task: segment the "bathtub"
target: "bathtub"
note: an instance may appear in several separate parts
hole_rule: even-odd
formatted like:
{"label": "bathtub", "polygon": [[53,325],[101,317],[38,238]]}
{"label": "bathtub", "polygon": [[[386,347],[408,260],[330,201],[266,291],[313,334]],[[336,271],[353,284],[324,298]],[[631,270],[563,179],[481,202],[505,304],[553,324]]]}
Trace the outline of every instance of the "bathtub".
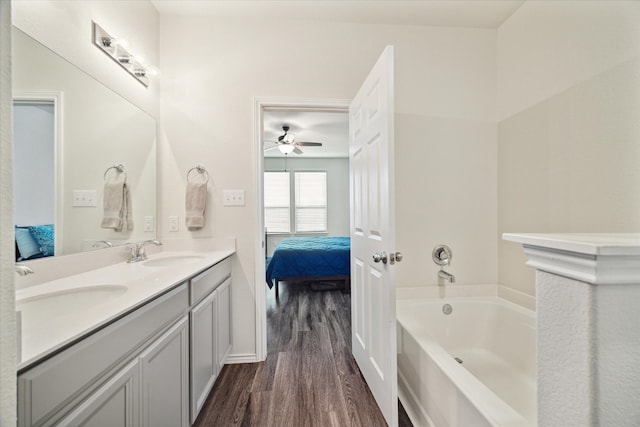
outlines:
{"label": "bathtub", "polygon": [[[410,300],[397,300],[398,350],[398,389],[400,399],[415,426],[459,427],[502,426],[536,426],[536,370],[535,313],[497,297],[478,298],[441,298]],[[453,310],[447,315],[442,311],[446,303]]]}

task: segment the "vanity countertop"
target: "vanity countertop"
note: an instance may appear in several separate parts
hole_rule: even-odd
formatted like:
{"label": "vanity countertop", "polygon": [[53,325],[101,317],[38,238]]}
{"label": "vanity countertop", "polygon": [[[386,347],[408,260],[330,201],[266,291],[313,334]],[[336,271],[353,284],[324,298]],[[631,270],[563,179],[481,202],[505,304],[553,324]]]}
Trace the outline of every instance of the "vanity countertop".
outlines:
{"label": "vanity countertop", "polygon": [[20,330],[21,344],[18,371],[23,370],[33,365],[136,309],[235,253],[234,249],[218,249],[209,251],[164,251],[149,256],[148,260],[134,263],[121,262],[28,287],[16,291],[17,310],[23,307],[20,318]]}

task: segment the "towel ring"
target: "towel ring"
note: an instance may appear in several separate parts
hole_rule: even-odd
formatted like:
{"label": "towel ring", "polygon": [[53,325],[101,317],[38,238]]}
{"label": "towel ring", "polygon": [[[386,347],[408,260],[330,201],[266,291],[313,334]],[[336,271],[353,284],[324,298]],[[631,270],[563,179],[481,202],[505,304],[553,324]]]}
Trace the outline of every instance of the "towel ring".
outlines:
{"label": "towel ring", "polygon": [[122,163],[108,167],[105,171],[103,177],[106,181],[108,172],[112,169],[116,169],[118,173],[125,173],[125,179],[126,181],[126,176],[125,169],[124,165]]}
{"label": "towel ring", "polygon": [[205,176],[205,184],[207,184],[209,179],[209,175],[206,169],[203,167],[199,165],[197,165],[189,170],[187,174],[187,181],[189,181],[189,177],[192,171],[194,171],[194,170],[201,174]]}

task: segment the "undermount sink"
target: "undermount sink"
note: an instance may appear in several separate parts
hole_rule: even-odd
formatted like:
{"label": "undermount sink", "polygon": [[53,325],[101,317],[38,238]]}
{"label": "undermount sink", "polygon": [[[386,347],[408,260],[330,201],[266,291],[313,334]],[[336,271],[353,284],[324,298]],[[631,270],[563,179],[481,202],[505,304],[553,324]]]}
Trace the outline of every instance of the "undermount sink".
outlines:
{"label": "undermount sink", "polygon": [[85,308],[108,302],[126,293],[128,289],[126,286],[114,284],[102,284],[98,285],[92,285],[76,288],[51,292],[22,299],[16,301],[16,310],[20,310],[26,316],[32,313],[38,316],[55,316],[66,313],[79,307]]}
{"label": "undermount sink", "polygon": [[142,263],[142,265],[150,267],[159,267],[174,266],[186,264],[190,263],[204,259],[204,257],[195,255],[177,255],[173,256],[170,256],[159,258],[150,259]]}

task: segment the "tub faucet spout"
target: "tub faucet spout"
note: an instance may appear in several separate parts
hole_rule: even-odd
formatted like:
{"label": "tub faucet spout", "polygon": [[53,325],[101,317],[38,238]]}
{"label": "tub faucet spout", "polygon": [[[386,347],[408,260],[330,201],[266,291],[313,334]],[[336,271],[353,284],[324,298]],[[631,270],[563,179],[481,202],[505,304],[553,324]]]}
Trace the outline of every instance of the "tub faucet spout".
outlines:
{"label": "tub faucet spout", "polygon": [[438,273],[438,277],[448,281],[453,284],[454,282],[455,284],[455,276],[443,270],[440,270]]}

